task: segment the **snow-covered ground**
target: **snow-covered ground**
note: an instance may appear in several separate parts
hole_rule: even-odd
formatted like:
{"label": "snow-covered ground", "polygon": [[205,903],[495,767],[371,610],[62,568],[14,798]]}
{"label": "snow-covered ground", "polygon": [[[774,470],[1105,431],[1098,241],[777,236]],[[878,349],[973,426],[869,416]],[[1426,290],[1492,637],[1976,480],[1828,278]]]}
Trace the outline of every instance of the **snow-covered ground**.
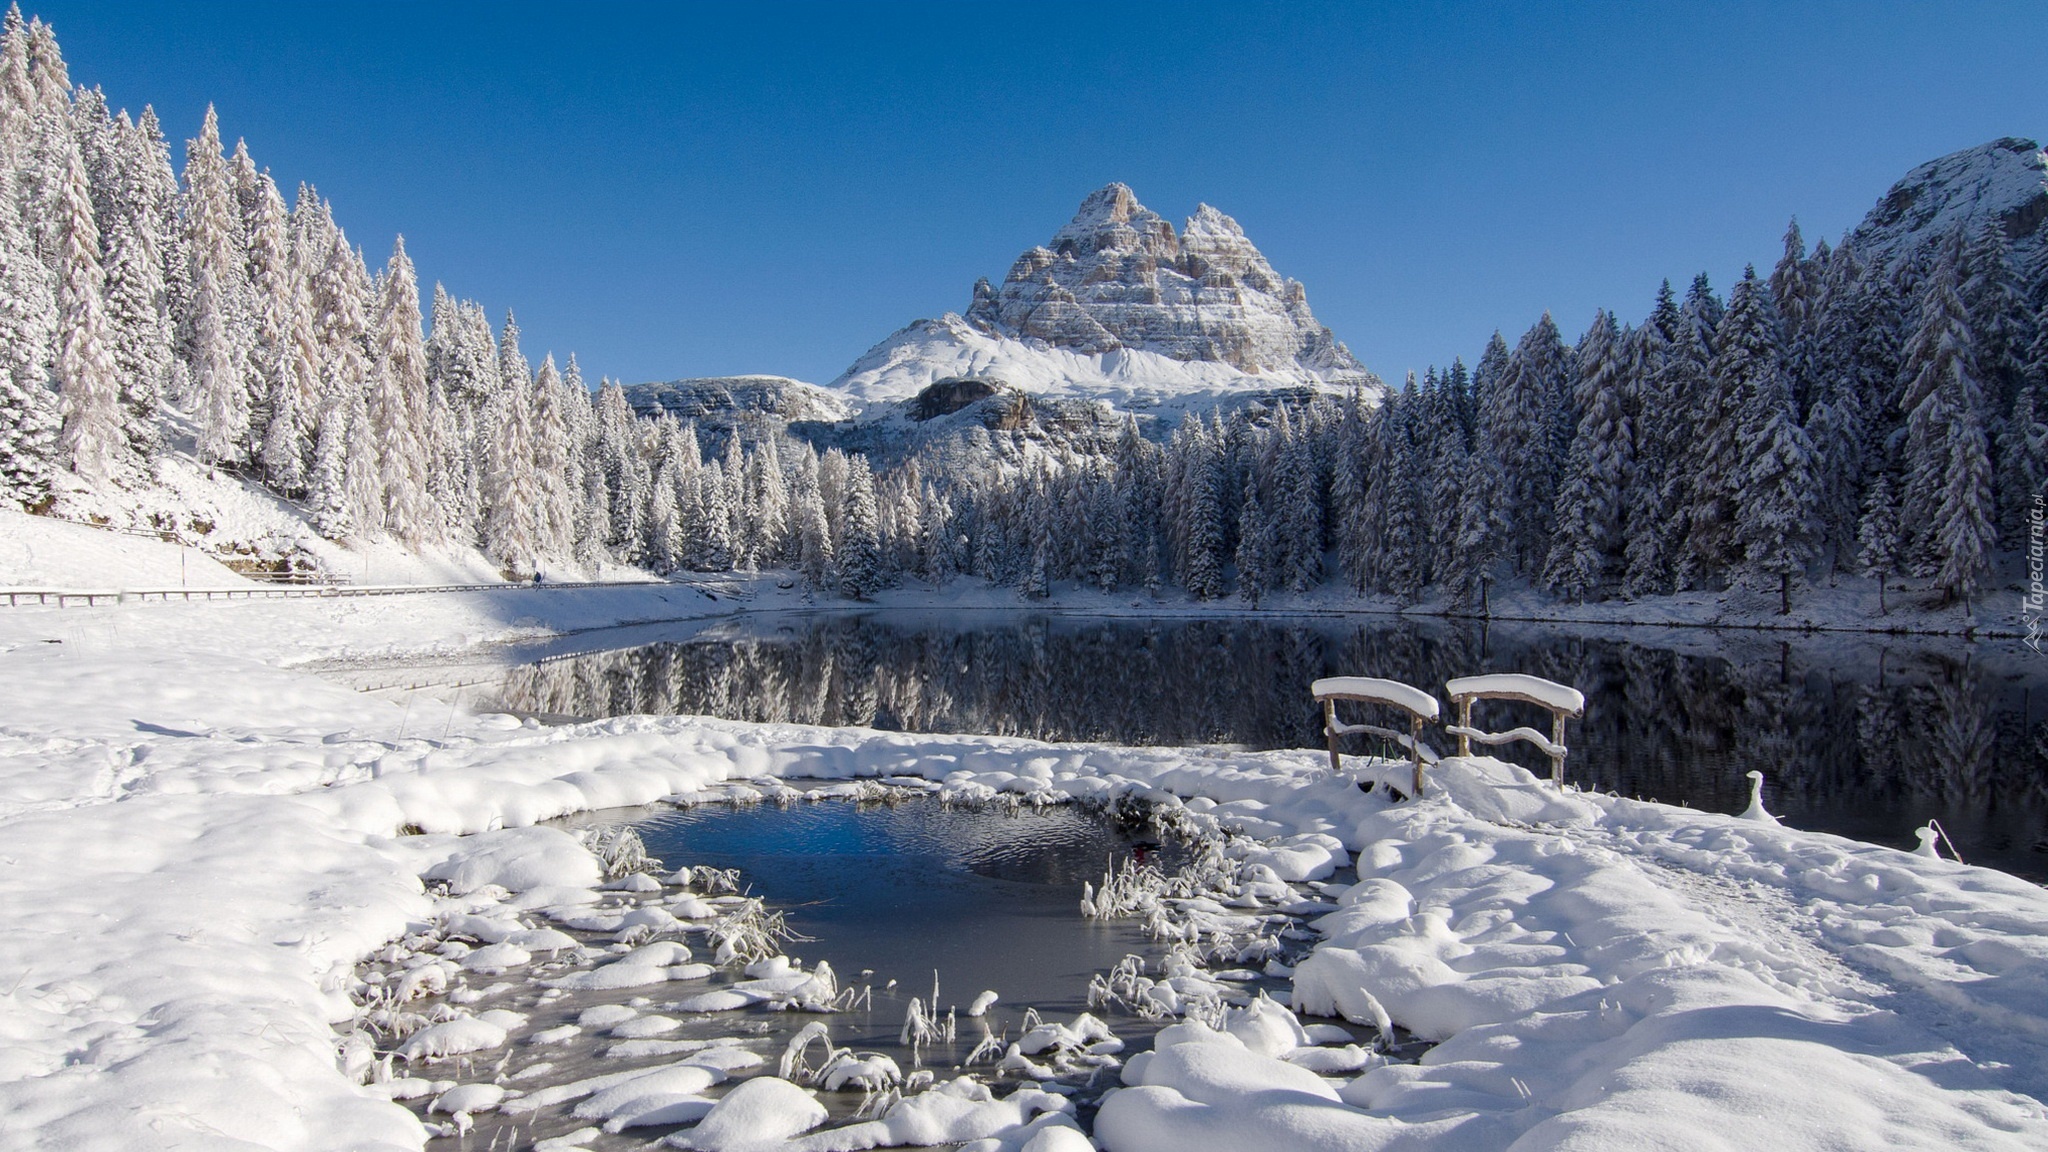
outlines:
{"label": "snow-covered ground", "polygon": [[[1441,1043],[1420,1062],[1325,1079],[1283,1060],[1284,1040],[1252,1046],[1188,1024],[1130,1063],[1099,1117],[1097,1140],[1118,1152],[1158,1149],[1524,1147],[2044,1148],[2048,1139],[2048,892],[1999,873],[1753,821],[1554,790],[1491,760],[1445,761],[1422,803],[1395,803],[1329,774],[1324,753],[1093,746],[645,717],[546,729],[421,698],[360,695],[299,665],[357,655],[428,656],[613,622],[731,612],[735,599],[673,584],[628,588],[0,611],[0,1029],[0,1148],[420,1148],[426,1135],[413,1113],[342,1075],[333,1027],[355,1009],[346,992],[358,960],[438,911],[420,876],[451,871],[513,891],[594,885],[597,865],[569,835],[532,825],[571,812],[650,802],[732,779],[922,775],[961,790],[1002,789],[1082,797],[1124,791],[1209,814],[1280,843],[1266,863],[1312,870],[1340,845],[1360,871],[1295,982],[1299,1009],[1396,1024]],[[797,599],[767,587],[752,606]]]}

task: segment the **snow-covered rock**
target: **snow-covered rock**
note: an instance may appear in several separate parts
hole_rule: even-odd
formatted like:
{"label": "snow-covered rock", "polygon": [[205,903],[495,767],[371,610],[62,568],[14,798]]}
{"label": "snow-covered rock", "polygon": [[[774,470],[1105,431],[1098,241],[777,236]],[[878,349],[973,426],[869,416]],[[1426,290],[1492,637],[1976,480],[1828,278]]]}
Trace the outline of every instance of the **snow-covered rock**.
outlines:
{"label": "snow-covered rock", "polygon": [[869,351],[830,386],[866,402],[910,399],[940,381],[994,380],[1036,394],[1100,397],[1124,407],[1141,407],[1165,397],[1308,387],[1378,387],[1378,381],[1311,315],[1302,285],[1278,275],[1233,219],[1204,204],[1180,230],[1139,203],[1128,186],[1112,184],[1090,195],[1048,245],[1032,247],[1019,257],[1000,286],[979,282],[967,313],[912,323]]}
{"label": "snow-covered rock", "polygon": [[1946,155],[1915,167],[1896,183],[1846,239],[1862,260],[1888,262],[1921,248],[1944,242],[1959,229],[1970,237],[1988,220],[1996,220],[2012,245],[2016,266],[2048,275],[2048,242],[2044,242],[2043,224],[2048,224],[2048,155],[2036,141],[2008,137]]}

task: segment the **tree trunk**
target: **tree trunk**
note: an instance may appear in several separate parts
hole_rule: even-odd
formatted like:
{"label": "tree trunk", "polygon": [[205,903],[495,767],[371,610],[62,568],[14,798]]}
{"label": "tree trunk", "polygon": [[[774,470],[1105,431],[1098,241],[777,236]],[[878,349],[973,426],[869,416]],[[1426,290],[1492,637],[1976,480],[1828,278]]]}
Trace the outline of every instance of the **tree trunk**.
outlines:
{"label": "tree trunk", "polygon": [[1781,600],[1779,615],[1789,615],[1791,606],[1790,587],[1790,572],[1781,572],[1781,584],[1780,588]]}

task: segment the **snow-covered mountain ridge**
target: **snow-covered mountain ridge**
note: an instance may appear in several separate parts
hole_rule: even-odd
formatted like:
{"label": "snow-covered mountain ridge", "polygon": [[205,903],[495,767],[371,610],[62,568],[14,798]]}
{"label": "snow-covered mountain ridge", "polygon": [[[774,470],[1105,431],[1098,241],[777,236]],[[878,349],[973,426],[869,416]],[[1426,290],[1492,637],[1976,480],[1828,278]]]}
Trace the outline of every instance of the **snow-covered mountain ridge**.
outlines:
{"label": "snow-covered mountain ridge", "polygon": [[2038,278],[2048,271],[2048,241],[2044,241],[2043,225],[2048,223],[2048,153],[2034,140],[2008,137],[1940,157],[1915,167],[1897,182],[1846,238],[1861,259],[1889,262],[1899,256],[1942,242],[1959,231],[1966,237],[1975,234],[1987,220],[1996,220],[2011,248],[2015,265]]}
{"label": "snow-covered mountain ridge", "polygon": [[1128,186],[1112,184],[1090,195],[1047,245],[1034,246],[1019,257],[999,287],[980,280],[967,313],[915,321],[870,349],[829,386],[865,402],[908,400],[935,382],[958,378],[994,380],[1035,393],[1104,399],[1122,409],[1302,386],[1341,390],[1380,383],[1311,313],[1302,284],[1279,276],[1234,220],[1205,203],[1179,229],[1138,202]]}

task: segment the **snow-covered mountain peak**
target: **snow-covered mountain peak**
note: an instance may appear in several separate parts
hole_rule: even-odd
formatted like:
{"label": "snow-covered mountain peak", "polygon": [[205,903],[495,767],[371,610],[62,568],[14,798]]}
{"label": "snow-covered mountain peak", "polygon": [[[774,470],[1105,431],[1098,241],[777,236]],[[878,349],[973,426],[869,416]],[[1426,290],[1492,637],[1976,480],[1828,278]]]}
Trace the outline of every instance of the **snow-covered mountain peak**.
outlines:
{"label": "snow-covered mountain peak", "polygon": [[1114,182],[1090,194],[1048,243],[1025,249],[999,285],[978,281],[965,316],[914,323],[868,353],[833,385],[865,400],[905,400],[939,379],[977,373],[1035,391],[1135,402],[1196,394],[1228,394],[1291,387],[1378,387],[1378,382],[1310,312],[1302,285],[1279,275],[1234,219],[1208,204],[1200,204],[1181,230],[1142,204],[1128,186]]}
{"label": "snow-covered mountain peak", "polygon": [[1971,236],[1988,220],[1998,221],[2023,268],[2048,258],[2042,237],[2044,223],[2048,223],[2048,154],[2033,140],[2008,137],[1947,155],[1917,166],[1898,181],[1849,235],[1849,242],[1861,258],[1886,260],[1945,240],[1959,230]]}

